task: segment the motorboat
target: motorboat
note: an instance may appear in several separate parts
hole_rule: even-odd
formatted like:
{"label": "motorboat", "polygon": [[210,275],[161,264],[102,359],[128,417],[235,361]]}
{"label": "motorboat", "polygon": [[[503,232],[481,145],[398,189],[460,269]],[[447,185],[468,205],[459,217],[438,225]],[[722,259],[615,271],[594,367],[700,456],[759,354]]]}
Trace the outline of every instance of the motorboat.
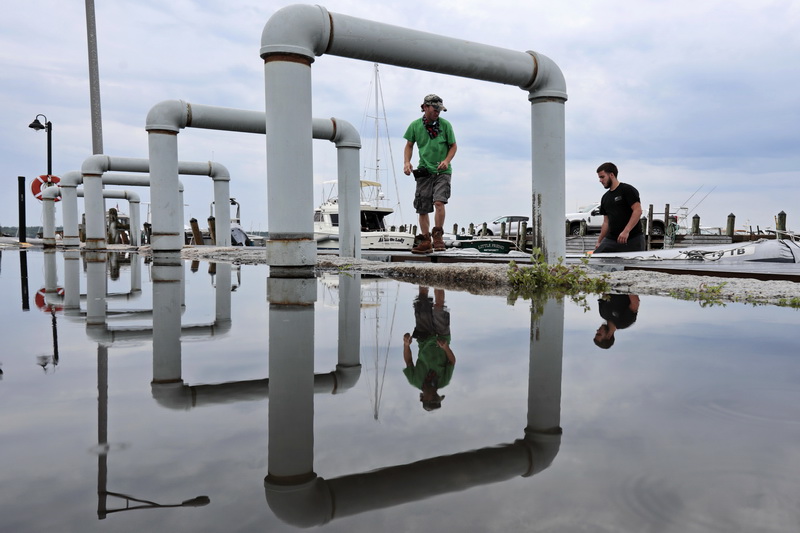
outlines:
{"label": "motorboat", "polygon": [[[409,251],[414,245],[414,235],[403,227],[395,228],[387,227],[385,219],[395,211],[391,207],[379,205],[381,184],[375,181],[361,180],[360,222],[361,228],[361,250],[384,250]],[[314,212],[314,232],[318,250],[323,251],[339,251],[339,202],[336,196],[330,195]],[[336,182],[325,182],[330,185]]]}
{"label": "motorboat", "polygon": [[[409,251],[413,248],[415,237],[409,226],[392,227],[387,225],[387,217],[395,212],[389,205],[382,191],[382,182],[388,182],[388,176],[383,176],[390,171],[394,173],[395,166],[392,159],[388,128],[385,111],[378,108],[382,98],[378,65],[374,64],[373,72],[374,104],[373,122],[375,130],[374,157],[365,157],[364,161],[374,161],[369,169],[365,166],[360,184],[360,250],[387,251]],[[314,232],[318,251],[339,252],[339,202],[336,193],[337,183],[334,179],[323,183],[323,201],[314,213]],[[382,168],[381,162],[387,158],[390,162],[388,168]],[[402,210],[397,202],[398,212],[402,219]],[[397,181],[395,176],[394,181],[396,186]]]}

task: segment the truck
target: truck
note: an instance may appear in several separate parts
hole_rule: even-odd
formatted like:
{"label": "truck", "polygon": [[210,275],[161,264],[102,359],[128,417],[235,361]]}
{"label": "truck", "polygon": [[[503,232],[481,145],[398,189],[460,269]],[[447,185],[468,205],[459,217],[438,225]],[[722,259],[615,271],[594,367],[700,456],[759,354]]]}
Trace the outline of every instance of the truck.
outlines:
{"label": "truck", "polygon": [[[570,235],[580,235],[581,227],[581,222],[586,222],[586,233],[599,233],[603,222],[603,215],[600,214],[600,203],[596,202],[578,208],[576,212],[566,214],[566,220],[568,224],[568,231]],[[653,236],[664,236],[666,227],[664,221],[659,219],[654,219],[651,234]],[[641,220],[646,221],[646,217]]]}

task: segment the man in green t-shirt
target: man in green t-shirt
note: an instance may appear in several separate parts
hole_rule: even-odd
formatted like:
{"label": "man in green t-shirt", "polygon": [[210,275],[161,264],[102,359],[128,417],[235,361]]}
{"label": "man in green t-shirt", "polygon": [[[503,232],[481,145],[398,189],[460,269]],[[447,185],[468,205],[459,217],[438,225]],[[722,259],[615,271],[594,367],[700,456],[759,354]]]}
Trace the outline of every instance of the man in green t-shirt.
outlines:
{"label": "man in green t-shirt", "polygon": [[[417,239],[417,245],[412,249],[412,253],[423,254],[444,250],[443,230],[445,219],[445,205],[450,198],[452,168],[450,163],[458,150],[452,125],[446,120],[439,117],[440,112],[447,111],[441,98],[433,93],[425,97],[421,108],[424,116],[413,121],[408,127],[404,135],[407,142],[404,149],[404,173],[409,176],[413,171],[416,181],[415,199],[413,204],[418,214],[420,234]],[[418,147],[420,160],[417,169],[413,170],[411,160],[415,143]],[[431,232],[429,216],[434,211],[434,226]]]}
{"label": "man in green t-shirt", "polygon": [[[406,366],[403,372],[410,384],[421,390],[420,398],[423,408],[427,411],[439,409],[444,396],[439,394],[439,389],[448,385],[452,377],[456,358],[450,346],[451,337],[450,328],[450,314],[445,304],[445,291],[441,289],[434,289],[434,299],[429,298],[428,287],[419,286],[419,292],[414,301],[415,325],[414,333],[404,333],[403,357]],[[413,360],[411,348],[412,339],[416,339],[419,350],[416,363]]]}

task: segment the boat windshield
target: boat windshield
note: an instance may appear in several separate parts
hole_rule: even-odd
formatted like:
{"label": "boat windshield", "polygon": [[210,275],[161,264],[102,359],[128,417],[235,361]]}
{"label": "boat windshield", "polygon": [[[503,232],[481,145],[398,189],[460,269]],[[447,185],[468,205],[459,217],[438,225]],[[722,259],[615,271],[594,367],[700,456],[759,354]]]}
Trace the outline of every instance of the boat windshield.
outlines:
{"label": "boat windshield", "polygon": [[385,231],[385,227],[383,219],[383,214],[377,212],[363,211],[361,213],[361,221],[362,231]]}

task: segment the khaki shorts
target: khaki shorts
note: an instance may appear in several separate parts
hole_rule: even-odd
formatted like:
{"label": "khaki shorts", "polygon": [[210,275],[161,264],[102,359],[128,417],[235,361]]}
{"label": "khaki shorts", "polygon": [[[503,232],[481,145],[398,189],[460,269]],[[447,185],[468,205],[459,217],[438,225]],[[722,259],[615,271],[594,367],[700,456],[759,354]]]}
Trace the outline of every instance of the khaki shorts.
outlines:
{"label": "khaki shorts", "polygon": [[451,193],[451,175],[446,173],[438,173],[436,174],[431,174],[427,177],[417,179],[415,195],[413,205],[417,214],[426,214],[434,211],[433,203],[437,201],[447,204]]}

